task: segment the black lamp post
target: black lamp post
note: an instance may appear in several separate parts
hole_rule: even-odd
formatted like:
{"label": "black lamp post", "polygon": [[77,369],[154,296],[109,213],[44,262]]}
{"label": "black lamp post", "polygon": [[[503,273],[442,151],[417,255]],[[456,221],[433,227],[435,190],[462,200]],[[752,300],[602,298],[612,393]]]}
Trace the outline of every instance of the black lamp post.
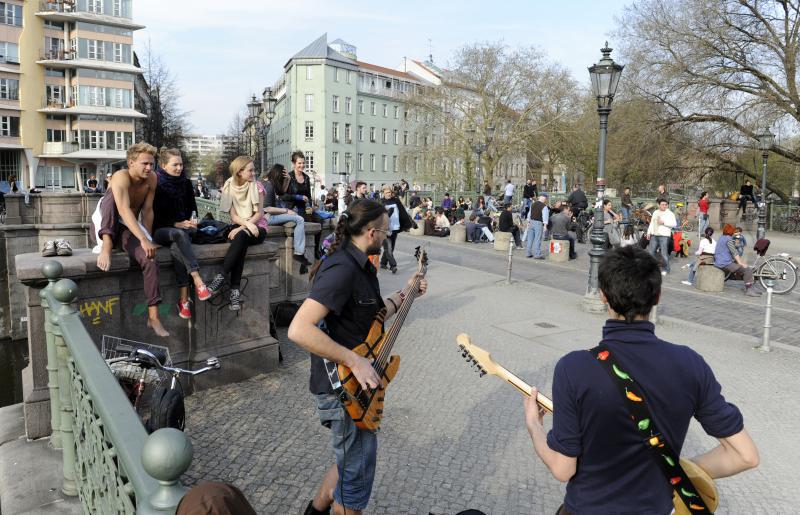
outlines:
{"label": "black lamp post", "polygon": [[597,100],[597,109],[600,120],[600,128],[597,177],[596,186],[596,196],[594,210],[594,221],[590,236],[592,247],[588,253],[590,257],[590,266],[587,292],[583,300],[583,306],[587,311],[601,313],[606,310],[600,299],[598,284],[598,271],[600,262],[605,252],[606,236],[603,230],[603,218],[602,203],[605,187],[605,156],[608,119],[621,74],[624,67],[614,62],[610,55],[612,50],[606,41],[605,47],[601,49],[602,57],[599,62],[588,68],[591,79],[592,89]]}
{"label": "black lamp post", "polygon": [[261,143],[260,150],[260,172],[262,177],[264,175],[266,158],[267,137],[272,120],[274,118],[277,99],[273,97],[271,87],[266,87],[263,91],[262,96],[262,100],[259,102],[254,94],[251,100],[247,105],[249,114],[255,125],[255,129]]}
{"label": "black lamp post", "polygon": [[478,155],[476,166],[476,193],[479,197],[481,193],[481,156],[487,150],[493,139],[495,131],[494,126],[490,126],[486,128],[485,141],[476,141],[476,135],[477,131],[474,127],[466,130],[469,145],[472,151]]}
{"label": "black lamp post", "polygon": [[774,136],[768,128],[764,128],[763,132],[755,136],[758,141],[758,146],[762,153],[762,170],[761,193],[761,199],[759,203],[758,217],[756,239],[763,239],[766,235],[766,187],[767,163],[769,152],[774,142]]}

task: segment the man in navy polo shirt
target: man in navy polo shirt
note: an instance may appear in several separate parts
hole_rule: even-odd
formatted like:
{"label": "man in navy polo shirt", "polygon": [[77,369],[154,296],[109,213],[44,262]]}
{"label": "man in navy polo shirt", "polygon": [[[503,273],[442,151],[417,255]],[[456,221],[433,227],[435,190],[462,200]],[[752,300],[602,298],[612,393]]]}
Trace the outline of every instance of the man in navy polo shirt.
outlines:
{"label": "man in navy polo shirt", "polygon": [[[744,428],[742,415],[736,406],[726,401],[712,370],[700,355],[688,347],[670,343],[655,337],[653,324],[648,321],[651,308],[660,301],[661,277],[657,261],[641,248],[630,246],[608,251],[600,266],[598,278],[602,301],[607,304],[610,319],[604,325],[602,341],[644,392],[651,415],[676,453],[680,453],[691,418],[696,418],[708,434],[717,438],[721,444],[705,454],[690,458],[713,478],[726,477],[757,466],[759,461],[757,448]],[[567,482],[565,502],[558,514],[669,514],[672,510],[672,490],[632,422],[616,385],[589,351],[572,351],[560,359],[555,366],[553,384],[553,428],[546,434],[542,424],[544,412],[536,405],[536,389],[525,403],[526,424],[536,452],[557,480]]]}

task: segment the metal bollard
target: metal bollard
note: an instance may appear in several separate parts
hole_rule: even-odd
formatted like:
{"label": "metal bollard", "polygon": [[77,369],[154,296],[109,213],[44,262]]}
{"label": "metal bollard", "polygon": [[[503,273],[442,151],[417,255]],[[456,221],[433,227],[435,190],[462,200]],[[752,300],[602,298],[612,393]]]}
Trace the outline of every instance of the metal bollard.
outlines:
{"label": "metal bollard", "polygon": [[512,263],[513,253],[515,245],[513,236],[509,241],[508,261],[507,268],[506,280],[506,284],[511,284],[511,279]]}
{"label": "metal bollard", "polygon": [[770,338],[771,319],[772,299],[774,280],[770,279],[765,280],[767,286],[766,293],[766,305],[765,314],[764,329],[762,337],[762,344],[754,348],[761,352],[770,352],[771,350],[769,342]]}

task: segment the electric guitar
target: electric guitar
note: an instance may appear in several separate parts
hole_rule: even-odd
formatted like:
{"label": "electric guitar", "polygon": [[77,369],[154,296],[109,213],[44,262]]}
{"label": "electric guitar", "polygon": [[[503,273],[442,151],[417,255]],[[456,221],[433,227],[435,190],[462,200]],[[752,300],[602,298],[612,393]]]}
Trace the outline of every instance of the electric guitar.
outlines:
{"label": "electric guitar", "polygon": [[403,300],[397,308],[396,316],[388,330],[384,331],[383,324],[386,317],[386,309],[382,308],[375,316],[365,341],[352,350],[360,356],[373,360],[372,366],[382,381],[377,388],[364,390],[348,367],[325,360],[326,369],[333,389],[358,428],[375,431],[379,428],[382,418],[385,399],[385,391],[389,383],[395,376],[399,367],[400,359],[398,355],[391,355],[392,348],[414,301],[419,293],[419,284],[426,274],[428,261],[426,249],[417,246],[415,254],[418,264],[416,280],[402,291]]}
{"label": "electric guitar", "polygon": [[[532,387],[524,381],[493,360],[490,353],[472,343],[470,337],[464,333],[457,335],[457,341],[461,355],[465,358],[467,362],[474,366],[481,377],[487,374],[495,375],[507,381],[519,391],[527,396],[531,395]],[[706,472],[691,460],[680,458],[680,463],[695,488],[712,512],[717,508],[719,501],[718,493],[714,482]],[[682,500],[677,493],[673,493],[674,515],[689,515],[693,513]],[[552,400],[538,392],[536,399],[537,404],[549,413],[553,412]]]}

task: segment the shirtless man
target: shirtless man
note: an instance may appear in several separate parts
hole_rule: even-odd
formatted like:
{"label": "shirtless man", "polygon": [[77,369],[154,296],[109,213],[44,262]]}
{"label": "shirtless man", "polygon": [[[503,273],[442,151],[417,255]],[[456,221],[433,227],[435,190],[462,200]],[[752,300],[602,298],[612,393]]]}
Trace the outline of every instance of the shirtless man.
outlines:
{"label": "shirtless man", "polygon": [[116,172],[110,180],[109,187],[99,203],[91,219],[90,237],[95,245],[93,253],[98,254],[97,267],[103,271],[108,271],[111,263],[111,252],[115,246],[124,249],[132,259],[136,261],[142,269],[144,281],[144,288],[148,303],[148,325],[159,337],[166,337],[170,334],[165,330],[158,316],[158,306],[161,302],[159,283],[158,266],[155,260],[157,245],[153,242],[150,234],[153,222],[153,201],[157,184],[157,178],[154,172],[156,148],[146,143],[137,143],[129,148],[127,152],[128,169]]}

